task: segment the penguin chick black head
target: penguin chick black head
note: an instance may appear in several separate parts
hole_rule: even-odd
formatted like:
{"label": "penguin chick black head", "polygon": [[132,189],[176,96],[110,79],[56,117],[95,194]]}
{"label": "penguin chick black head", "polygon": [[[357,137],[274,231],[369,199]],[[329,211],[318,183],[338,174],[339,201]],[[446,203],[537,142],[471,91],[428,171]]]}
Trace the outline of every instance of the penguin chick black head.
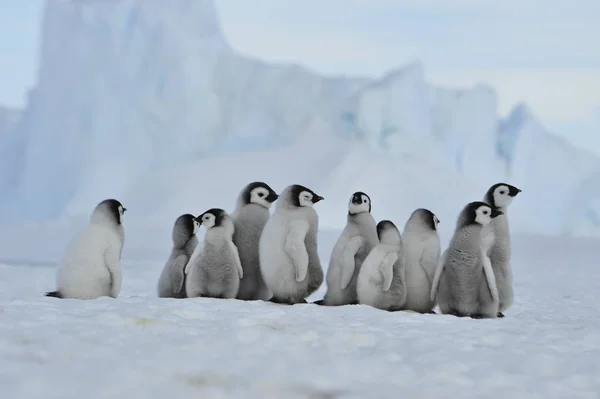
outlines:
{"label": "penguin chick black head", "polygon": [[124,213],[127,209],[116,199],[106,199],[97,205],[92,213],[91,218],[91,223],[104,223],[115,224],[119,225],[122,224],[122,220]]}
{"label": "penguin chick black head", "polygon": [[427,209],[423,208],[417,208],[411,215],[406,223],[405,230],[418,231],[437,231],[440,221],[434,213]]}
{"label": "penguin chick black head", "polygon": [[200,224],[194,220],[194,216],[190,214],[183,214],[177,218],[174,224],[172,234],[172,238],[174,245],[178,247],[185,246],[190,239],[194,236]]}
{"label": "penguin chick black head", "polygon": [[318,195],[310,189],[301,185],[295,184],[289,186],[284,189],[279,198],[278,204],[285,204],[291,207],[313,207],[314,204],[324,199],[323,197]]}
{"label": "penguin chick black head", "polygon": [[218,227],[222,225],[224,221],[228,216],[227,212],[223,209],[219,208],[211,208],[195,218],[193,220],[203,226],[208,230],[214,227]]}
{"label": "penguin chick black head", "polygon": [[503,183],[498,183],[491,186],[486,193],[484,200],[486,202],[495,208],[505,208],[509,206],[513,200],[522,190],[516,187],[509,184]]}
{"label": "penguin chick black head", "polygon": [[271,207],[272,203],[276,201],[279,197],[277,193],[267,184],[263,182],[252,182],[245,187],[242,191],[239,198],[241,202],[241,205],[256,204],[264,207],[268,209]]}
{"label": "penguin chick black head", "polygon": [[362,192],[355,192],[351,197],[348,206],[348,214],[353,215],[364,212],[371,212],[371,202],[370,198],[366,193]]}
{"label": "penguin chick black head", "polygon": [[376,227],[377,231],[377,235],[379,239],[380,243],[384,244],[399,245],[402,241],[401,235],[395,224],[389,220],[383,220],[378,223]]}
{"label": "penguin chick black head", "polygon": [[472,225],[479,225],[484,226],[490,223],[492,219],[503,214],[503,212],[482,201],[475,201],[467,204],[461,213],[458,221],[459,227],[462,227]]}

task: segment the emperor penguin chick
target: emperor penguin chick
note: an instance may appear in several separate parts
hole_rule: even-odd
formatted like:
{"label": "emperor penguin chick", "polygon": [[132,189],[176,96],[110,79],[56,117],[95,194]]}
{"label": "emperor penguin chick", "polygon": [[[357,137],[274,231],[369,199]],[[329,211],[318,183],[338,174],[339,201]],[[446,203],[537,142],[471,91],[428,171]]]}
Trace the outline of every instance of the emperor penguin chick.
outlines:
{"label": "emperor penguin chick", "polygon": [[363,192],[355,192],[350,198],[348,206],[347,224],[333,248],[326,276],[327,290],[322,303],[327,306],[336,306],[358,303],[356,291],[356,282],[362,263],[372,249],[378,242],[376,223],[371,213],[371,198]]}
{"label": "emperor penguin chick", "polygon": [[519,188],[505,183],[497,183],[490,187],[484,197],[483,201],[489,204],[494,208],[502,212],[503,214],[495,218],[486,226],[482,230],[482,246],[485,252],[490,259],[491,265],[495,276],[499,299],[499,308],[498,317],[504,317],[503,312],[511,306],[513,301],[513,286],[512,271],[510,262],[511,256],[511,249],[509,225],[508,221],[507,210],[512,201],[521,191]]}
{"label": "emperor penguin chick", "polygon": [[481,232],[483,227],[489,224],[492,220],[503,213],[483,202],[477,201],[466,205],[459,215],[455,231],[448,248],[443,256],[434,276],[431,294],[431,300],[436,298],[440,309],[443,314],[450,314],[461,317],[484,318],[496,318],[498,310],[498,292],[495,279],[489,259],[481,248]]}
{"label": "emperor penguin chick", "polygon": [[267,300],[272,296],[265,284],[260,271],[259,262],[259,240],[264,227],[270,216],[269,208],[278,199],[278,195],[270,186],[263,182],[252,182],[245,187],[238,196],[235,210],[231,215],[234,225],[233,243],[237,246],[244,276],[240,282],[237,298],[243,300]]}
{"label": "emperor penguin chick", "polygon": [[404,309],[424,313],[433,313],[434,303],[430,298],[431,287],[435,272],[439,262],[441,248],[438,230],[439,219],[428,209],[419,208],[412,213],[405,225],[402,236],[403,240],[406,265],[405,273],[407,296]]}
{"label": "emperor penguin chick", "polygon": [[237,249],[232,240],[234,229],[233,221],[225,210],[218,208],[212,208],[193,219],[206,228],[206,231],[203,242],[199,243],[185,269],[186,277],[186,290],[188,298],[197,297],[236,298],[241,278],[243,278],[243,272]]}
{"label": "emperor penguin chick", "polygon": [[97,205],[91,215],[88,225],[76,235],[67,248],[66,253],[57,274],[57,290],[46,294],[46,296],[59,298],[92,299],[104,296],[117,297],[121,291],[122,278],[120,261],[122,249],[124,244],[124,232],[122,220],[126,208],[116,199],[107,199]]}
{"label": "emperor penguin chick", "polygon": [[185,214],[178,217],[173,225],[172,236],[173,246],[169,257],[160,276],[157,289],[159,298],[186,298],[185,283],[185,268],[199,241],[195,235],[199,225],[198,221],[194,221],[194,216],[190,214]]}
{"label": "emperor penguin chick", "polygon": [[402,237],[394,223],[388,220],[382,220],[377,225],[377,231],[379,242],[371,251],[364,261],[360,270],[357,281],[357,294],[359,303],[385,310],[396,311],[403,308],[407,296],[405,280],[405,261]]}
{"label": "emperor penguin chick", "polygon": [[308,188],[298,184],[294,184],[287,187],[282,191],[276,205],[274,212],[265,225],[259,243],[259,253],[261,273],[268,288],[273,293],[272,302],[288,304],[306,303],[306,298],[319,288],[324,279],[323,272],[318,253],[317,237],[318,227],[318,216],[313,205],[324,199]]}

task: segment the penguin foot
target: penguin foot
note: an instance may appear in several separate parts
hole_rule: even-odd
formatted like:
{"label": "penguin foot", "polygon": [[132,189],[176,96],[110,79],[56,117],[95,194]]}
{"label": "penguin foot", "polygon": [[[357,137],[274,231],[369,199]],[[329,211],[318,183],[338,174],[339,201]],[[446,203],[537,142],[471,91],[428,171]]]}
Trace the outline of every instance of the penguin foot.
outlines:
{"label": "penguin foot", "polygon": [[321,299],[313,302],[311,303],[314,304],[321,306],[324,306],[324,301],[325,300]]}
{"label": "penguin foot", "polygon": [[429,310],[431,311],[425,312],[425,314],[438,314],[433,310]]}
{"label": "penguin foot", "polygon": [[498,312],[497,315],[498,318],[504,318],[505,316],[502,312]]}
{"label": "penguin foot", "polygon": [[468,315],[473,319],[482,319],[485,317],[483,316],[478,314],[474,314],[472,315]]}
{"label": "penguin foot", "polygon": [[349,305],[359,305],[359,301],[357,300],[350,302]]}
{"label": "penguin foot", "polygon": [[51,291],[46,293],[45,296],[50,297],[52,297],[62,299],[63,297],[60,291]]}

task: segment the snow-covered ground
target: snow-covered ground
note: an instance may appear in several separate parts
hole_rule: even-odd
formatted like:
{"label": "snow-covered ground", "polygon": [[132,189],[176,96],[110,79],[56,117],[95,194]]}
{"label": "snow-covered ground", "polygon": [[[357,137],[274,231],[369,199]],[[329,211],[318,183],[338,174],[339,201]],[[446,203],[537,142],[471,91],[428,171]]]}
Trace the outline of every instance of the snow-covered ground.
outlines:
{"label": "snow-covered ground", "polygon": [[[514,269],[516,300],[504,319],[486,320],[461,319],[450,316],[384,312],[366,306],[324,307],[313,305],[284,306],[271,303],[208,299],[169,300],[156,298],[155,286],[169,249],[169,229],[129,230],[123,259],[124,279],[122,296],[88,301],[48,299],[42,293],[54,288],[56,263],[73,231],[66,228],[32,226],[16,229],[0,228],[0,395],[1,399],[68,398],[164,398],[185,397],[212,398],[448,398],[597,398],[600,391],[600,322],[597,301],[599,294],[598,241],[514,236]],[[319,238],[320,254],[325,268],[338,231],[321,230]],[[325,285],[309,299],[321,299]]]}

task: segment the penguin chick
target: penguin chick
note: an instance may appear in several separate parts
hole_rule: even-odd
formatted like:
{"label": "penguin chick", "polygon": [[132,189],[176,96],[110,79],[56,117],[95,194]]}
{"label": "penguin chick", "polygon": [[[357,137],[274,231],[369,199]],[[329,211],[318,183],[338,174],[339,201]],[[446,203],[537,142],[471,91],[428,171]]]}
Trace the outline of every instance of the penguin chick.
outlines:
{"label": "penguin chick", "polygon": [[379,242],[371,251],[364,261],[360,270],[357,281],[357,294],[359,303],[371,306],[380,309],[391,311],[396,311],[402,309],[407,297],[405,278],[405,261],[402,237],[394,223],[388,220],[382,220],[377,225],[377,231]]}
{"label": "penguin chick", "polygon": [[270,186],[263,182],[252,182],[245,187],[238,196],[235,209],[231,216],[234,226],[233,242],[237,247],[239,254],[244,276],[240,282],[237,298],[243,300],[267,300],[272,296],[265,284],[260,271],[259,262],[259,240],[264,227],[270,216],[269,208],[278,199],[278,195]]}
{"label": "penguin chick", "polygon": [[236,298],[240,280],[243,276],[243,272],[239,257],[238,251],[232,240],[234,225],[229,215],[225,210],[218,208],[212,208],[193,219],[207,229],[203,240],[196,248],[185,268],[186,278],[185,286],[188,297]]}
{"label": "penguin chick", "polygon": [[499,216],[503,213],[484,202],[477,201],[466,204],[458,218],[456,229],[447,250],[443,256],[434,276],[431,294],[431,299],[437,299],[440,310],[444,314],[450,314],[461,317],[468,316],[474,318],[497,318],[498,306],[498,292],[494,276],[489,259],[481,249],[481,232],[483,227],[490,223],[492,219]]}
{"label": "penguin chick", "polygon": [[312,206],[324,199],[308,188],[298,184],[294,184],[287,187],[281,192],[273,214],[266,223],[259,241],[259,254],[261,274],[269,290],[273,293],[272,302],[289,304],[306,303],[306,298],[319,288],[324,279],[323,272],[318,253],[317,235],[318,229],[318,215]]}
{"label": "penguin chick", "polygon": [[186,298],[185,283],[185,274],[184,270],[199,241],[195,235],[199,226],[198,222],[194,220],[194,216],[190,214],[183,214],[177,218],[174,224],[172,232],[172,238],[173,246],[169,257],[160,276],[157,289],[159,298]]}
{"label": "penguin chick", "polygon": [[378,242],[376,223],[371,213],[371,198],[363,192],[354,192],[349,201],[348,208],[347,223],[332,251],[326,276],[327,290],[322,303],[327,306],[335,306],[351,304],[357,304],[356,283],[361,265],[371,250]]}
{"label": "penguin chick", "polygon": [[121,291],[122,278],[120,261],[122,249],[124,244],[124,231],[122,223],[123,216],[126,209],[117,199],[107,199],[97,205],[91,215],[88,225],[73,238],[67,249],[56,278],[57,290],[46,293],[46,296],[59,298],[92,299],[104,296],[117,297]]}
{"label": "penguin chick", "polygon": [[513,301],[513,293],[512,270],[510,262],[511,256],[510,230],[508,220],[507,209],[514,199],[522,190],[509,184],[503,183],[498,183],[491,186],[485,194],[483,201],[489,204],[494,208],[504,213],[496,218],[482,229],[482,248],[490,260],[496,281],[499,298],[499,308],[498,317],[504,317],[503,312],[511,306]]}
{"label": "penguin chick", "polygon": [[405,276],[407,295],[404,310],[411,310],[421,313],[433,313],[434,303],[430,298],[431,287],[435,272],[439,262],[441,248],[438,230],[439,218],[428,209],[419,208],[413,212],[406,223],[402,234],[406,264]]}

